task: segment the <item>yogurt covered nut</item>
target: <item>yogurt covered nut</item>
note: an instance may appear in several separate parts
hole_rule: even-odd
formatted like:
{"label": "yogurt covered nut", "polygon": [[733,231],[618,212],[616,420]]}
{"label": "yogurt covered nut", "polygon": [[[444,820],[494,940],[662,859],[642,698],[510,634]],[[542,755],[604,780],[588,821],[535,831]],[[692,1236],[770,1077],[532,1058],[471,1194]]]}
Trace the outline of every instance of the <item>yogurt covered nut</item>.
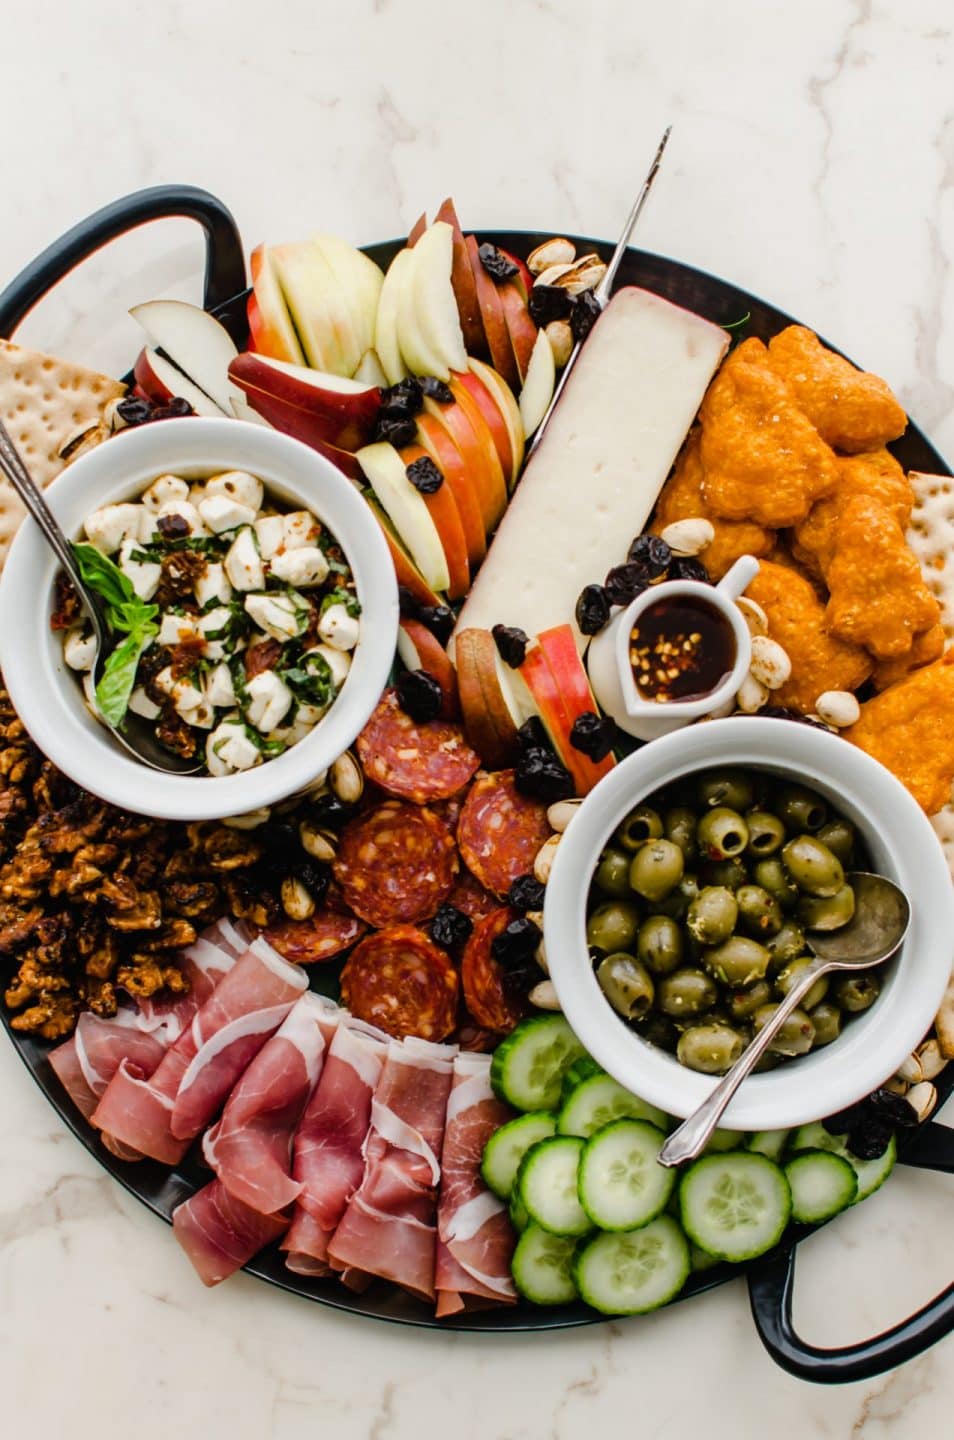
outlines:
{"label": "yogurt covered nut", "polygon": [[816,711],[820,719],[827,724],[839,729],[848,727],[856,723],[860,717],[860,705],[854,694],[849,691],[827,691],[819,695],[816,702]]}
{"label": "yogurt covered nut", "polygon": [[702,517],[693,517],[676,521],[665,527],[659,537],[667,543],[675,556],[689,557],[696,556],[712,543],[715,534],[712,522]]}
{"label": "yogurt covered nut", "polygon": [[780,644],[764,635],[754,635],[751,644],[752,656],[750,664],[750,674],[770,690],[780,689],[791,676],[791,662],[786,652]]}
{"label": "yogurt covered nut", "polygon": [[743,616],[751,635],[767,635],[769,627],[767,615],[762,607],[754,600],[746,596],[740,596],[735,603]]}
{"label": "yogurt covered nut", "polygon": [[763,684],[750,672],[743,681],[736,698],[738,707],[743,713],[750,714],[756,713],[767,704],[770,692],[767,687]]}

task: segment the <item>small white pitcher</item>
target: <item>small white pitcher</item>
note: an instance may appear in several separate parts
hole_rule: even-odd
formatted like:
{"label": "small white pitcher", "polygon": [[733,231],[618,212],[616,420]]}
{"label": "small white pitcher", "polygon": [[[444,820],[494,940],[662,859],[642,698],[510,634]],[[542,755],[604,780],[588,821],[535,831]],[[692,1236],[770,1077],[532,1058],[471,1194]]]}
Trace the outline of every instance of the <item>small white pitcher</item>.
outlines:
{"label": "small white pitcher", "polygon": [[[686,580],[668,581],[648,588],[615,616],[591,641],[587,654],[587,665],[591,687],[600,706],[626,732],[641,740],[651,740],[677,729],[702,716],[720,709],[739,690],[751,662],[751,638],[745,619],[734,602],[745,590],[759,570],[759,561],[748,554],[739,558],[717,586]],[[736,656],[733,668],[716,688],[699,698],[683,701],[659,702],[645,700],[639,695],[630,660],[630,637],[636,621],[643,611],[662,600],[692,597],[705,602],[722,615],[734,633]]]}

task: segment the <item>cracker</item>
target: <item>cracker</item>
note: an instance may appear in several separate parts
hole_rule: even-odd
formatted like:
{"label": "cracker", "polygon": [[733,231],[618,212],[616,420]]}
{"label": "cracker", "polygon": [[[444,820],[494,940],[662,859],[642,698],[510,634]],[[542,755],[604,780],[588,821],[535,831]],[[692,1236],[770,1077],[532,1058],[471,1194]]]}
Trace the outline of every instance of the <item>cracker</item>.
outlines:
{"label": "cracker", "polygon": [[940,621],[948,641],[954,640],[954,477],[912,471],[908,477],[916,498],[906,537],[908,544],[918,560],[927,586],[941,607]]}
{"label": "cracker", "polygon": [[954,1058],[954,975],[949,982],[936,1017],[935,1026],[939,1047],[943,1056],[948,1059]]}

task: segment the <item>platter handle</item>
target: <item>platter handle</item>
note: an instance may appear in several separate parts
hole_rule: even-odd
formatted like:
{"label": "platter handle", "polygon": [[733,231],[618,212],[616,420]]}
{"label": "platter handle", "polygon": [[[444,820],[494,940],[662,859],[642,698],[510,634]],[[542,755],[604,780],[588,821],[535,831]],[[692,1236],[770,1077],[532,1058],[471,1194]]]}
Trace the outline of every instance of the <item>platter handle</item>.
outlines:
{"label": "platter handle", "polygon": [[[851,1345],[826,1349],[804,1342],[795,1330],[792,1320],[796,1243],[782,1245],[754,1265],[747,1276],[753,1320],[766,1350],[779,1366],[799,1378],[824,1385],[871,1379],[908,1361],[954,1330],[954,1283],[909,1318],[871,1339]],[[922,1127],[900,1157],[900,1163],[954,1174],[954,1129],[932,1121]]]}
{"label": "platter handle", "polygon": [[206,190],[187,185],[161,185],[140,190],[115,200],[74,225],[32,261],[0,292],[0,336],[10,338],[30,310],[71,270],[110,241],[156,219],[178,217],[194,219],[205,231],[206,255],[204,286],[204,307],[209,310],[219,310],[246,289],[247,281],[241,238],[234,218],[223,202]]}

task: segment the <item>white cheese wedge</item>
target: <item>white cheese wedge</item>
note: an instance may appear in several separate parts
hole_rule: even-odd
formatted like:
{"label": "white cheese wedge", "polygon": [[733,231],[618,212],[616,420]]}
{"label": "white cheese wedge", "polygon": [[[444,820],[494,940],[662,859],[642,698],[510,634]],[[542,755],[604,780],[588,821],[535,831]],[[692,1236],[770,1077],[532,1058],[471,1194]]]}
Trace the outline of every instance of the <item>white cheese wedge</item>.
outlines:
{"label": "white cheese wedge", "polygon": [[581,653],[586,643],[573,621],[576,601],[585,584],[602,582],[608,569],[625,560],[629,544],[643,529],[730,338],[723,329],[644,290],[629,287],[616,293],[588,338],[537,451],[529,463],[457,621],[456,629],[518,626],[531,635],[570,621]]}

